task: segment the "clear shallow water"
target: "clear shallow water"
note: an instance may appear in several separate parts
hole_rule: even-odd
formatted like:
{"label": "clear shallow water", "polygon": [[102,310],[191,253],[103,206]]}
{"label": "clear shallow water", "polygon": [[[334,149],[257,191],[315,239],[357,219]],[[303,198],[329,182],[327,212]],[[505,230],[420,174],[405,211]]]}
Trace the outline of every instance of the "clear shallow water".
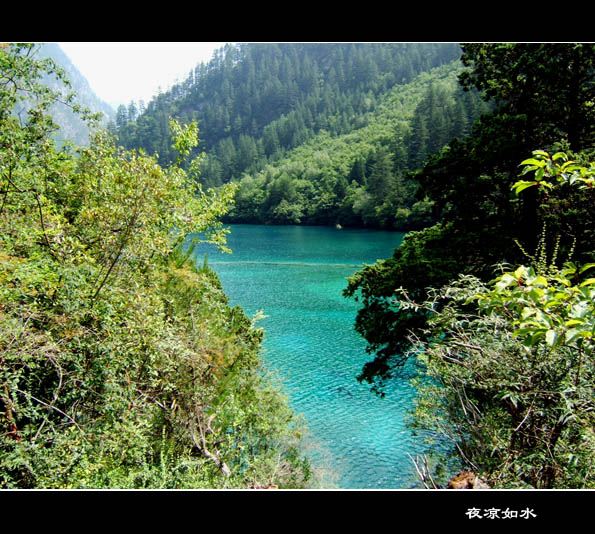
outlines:
{"label": "clear shallow water", "polygon": [[320,227],[232,225],[228,243],[234,254],[221,254],[213,247],[197,249],[196,260],[201,265],[204,253],[208,252],[208,265],[218,273],[231,305],[240,305],[250,317],[261,309],[267,317],[257,323],[266,330],[262,357],[268,367],[278,372],[284,380],[293,409],[305,417],[311,434],[310,454],[315,465],[322,466],[331,474],[327,484],[346,489],[383,489],[411,487],[415,482],[408,454],[416,453],[416,442],[405,423],[405,414],[411,406],[413,390],[406,381],[394,381],[383,399],[373,394],[367,385],[358,383],[356,377],[370,357],[365,351],[365,341],[353,329],[358,304],[352,299],[345,298],[340,294],[346,286],[346,279],[366,263],[389,257],[402,240],[402,233]]}

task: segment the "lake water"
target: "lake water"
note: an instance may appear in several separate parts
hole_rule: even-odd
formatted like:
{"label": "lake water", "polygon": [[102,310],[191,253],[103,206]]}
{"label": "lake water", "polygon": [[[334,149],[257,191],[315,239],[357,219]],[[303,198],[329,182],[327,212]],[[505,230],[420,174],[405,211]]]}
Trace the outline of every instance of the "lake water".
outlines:
{"label": "lake water", "polygon": [[314,463],[325,475],[325,486],[349,489],[369,489],[410,488],[416,483],[408,454],[419,452],[416,441],[405,422],[406,412],[411,408],[413,391],[407,380],[395,381],[387,389],[385,398],[377,397],[366,384],[360,384],[356,379],[363,366],[372,357],[365,352],[365,340],[353,330],[358,303],[341,295],[348,277],[366,263],[389,257],[402,240],[403,233],[321,227],[232,225],[227,245],[233,250],[233,254],[222,254],[212,247],[197,250],[197,262],[201,264],[205,250],[208,250],[208,264],[219,276],[232,305],[240,305],[250,317],[261,309],[267,317],[257,323],[266,330],[262,358],[268,367],[278,372],[283,379],[293,409],[305,417],[310,433],[308,453]]}

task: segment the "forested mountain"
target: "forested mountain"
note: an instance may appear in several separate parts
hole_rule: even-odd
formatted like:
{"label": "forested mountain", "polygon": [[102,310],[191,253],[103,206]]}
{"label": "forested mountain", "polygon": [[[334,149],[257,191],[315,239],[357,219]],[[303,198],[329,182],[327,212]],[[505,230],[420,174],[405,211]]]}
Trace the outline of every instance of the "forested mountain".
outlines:
{"label": "forested mountain", "polygon": [[243,44],[221,48],[208,64],[199,64],[187,79],[145,105],[120,106],[112,130],[126,148],[142,148],[150,154],[158,153],[160,162],[170,162],[173,157],[169,143],[168,116],[174,116],[183,122],[198,121],[202,149],[207,153],[201,165],[201,183],[211,188],[233,180],[241,184],[229,221],[283,224],[341,224],[403,229],[416,228],[427,223],[430,205],[422,198],[416,198],[417,184],[407,178],[407,171],[417,169],[429,153],[438,151],[453,137],[465,137],[475,119],[489,108],[474,92],[463,92],[456,83],[461,48],[455,44],[376,44]]}

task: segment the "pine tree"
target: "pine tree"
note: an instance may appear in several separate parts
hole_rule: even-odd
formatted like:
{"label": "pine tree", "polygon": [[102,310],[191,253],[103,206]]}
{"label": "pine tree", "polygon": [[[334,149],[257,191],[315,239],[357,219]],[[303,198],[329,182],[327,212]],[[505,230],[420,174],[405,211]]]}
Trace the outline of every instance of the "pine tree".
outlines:
{"label": "pine tree", "polygon": [[381,147],[375,152],[373,163],[370,174],[367,181],[367,190],[373,197],[378,204],[381,204],[391,196],[394,189],[395,183],[393,164],[391,155],[385,147]]}
{"label": "pine tree", "polygon": [[120,104],[117,109],[116,116],[116,126],[120,129],[124,128],[128,123],[128,112],[127,107],[122,104]]}

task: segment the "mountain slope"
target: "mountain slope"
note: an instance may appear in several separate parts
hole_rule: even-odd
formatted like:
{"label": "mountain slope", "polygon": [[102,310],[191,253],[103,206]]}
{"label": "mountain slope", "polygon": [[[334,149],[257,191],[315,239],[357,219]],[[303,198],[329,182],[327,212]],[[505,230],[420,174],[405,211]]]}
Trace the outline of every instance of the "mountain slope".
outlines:
{"label": "mountain slope", "polygon": [[208,64],[200,64],[186,80],[153,100],[138,116],[119,113],[115,130],[125,148],[142,148],[165,163],[173,160],[168,123],[170,115],[184,122],[197,121],[200,127],[201,149],[207,152],[202,162],[200,181],[209,188],[231,181],[242,181],[236,208],[230,215],[231,221],[282,224],[339,224],[406,229],[426,224],[430,206],[421,198],[415,198],[417,186],[406,179],[406,172],[418,168],[428,154],[439,151],[453,136],[464,136],[483,109],[477,94],[461,92],[456,82],[461,47],[451,43],[358,43],[330,44],[257,44],[225,45]]}
{"label": "mountain slope", "polygon": [[[115,117],[115,112],[111,106],[97,97],[86,79],[72,63],[68,57],[56,43],[44,43],[39,46],[37,55],[40,59],[49,57],[53,60],[63,69],[72,86],[70,90],[76,93],[76,103],[88,108],[93,112],[100,112],[104,114],[103,126],[107,126],[108,122]],[[52,108],[52,114],[55,120],[60,127],[59,140],[69,139],[78,145],[88,144],[88,127],[69,107],[56,103]],[[63,89],[64,85],[51,75],[46,75],[43,82],[53,89]]]}
{"label": "mountain slope", "polygon": [[418,190],[418,186],[409,175],[429,153],[437,152],[453,137],[463,137],[468,134],[471,125],[484,108],[476,95],[463,93],[458,87],[456,78],[462,66],[456,61],[421,74],[408,84],[396,85],[378,99],[375,109],[368,114],[360,127],[343,134],[333,135],[324,130],[257,172],[243,174],[235,205],[228,220],[235,222],[263,222],[277,224],[334,224],[406,229],[421,227],[430,222],[431,205]]}

